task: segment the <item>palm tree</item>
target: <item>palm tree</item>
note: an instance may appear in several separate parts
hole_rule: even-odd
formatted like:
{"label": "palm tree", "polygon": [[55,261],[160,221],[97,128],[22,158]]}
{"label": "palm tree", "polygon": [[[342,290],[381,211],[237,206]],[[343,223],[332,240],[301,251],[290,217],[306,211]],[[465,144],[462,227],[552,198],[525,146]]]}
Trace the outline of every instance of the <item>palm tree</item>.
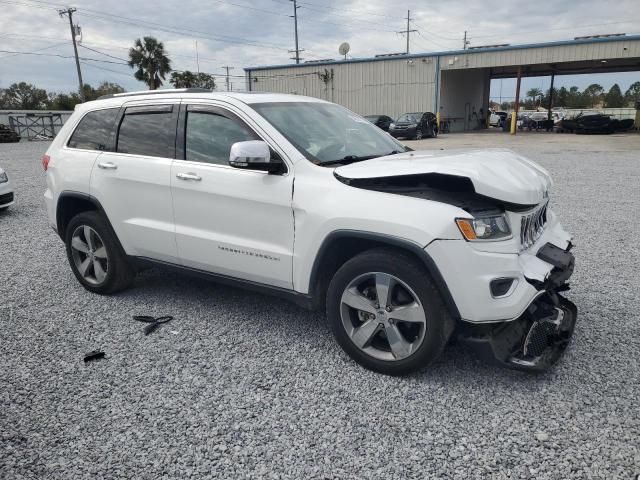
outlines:
{"label": "palm tree", "polygon": [[528,97],[532,98],[533,103],[535,108],[536,99],[539,97],[542,97],[543,93],[540,89],[536,88],[532,88],[528,90],[527,95]]}
{"label": "palm tree", "polygon": [[152,37],[143,37],[143,39],[137,39],[132,47],[129,51],[129,59],[128,63],[131,68],[137,68],[134,74],[136,79],[147,84],[151,90],[157,89],[161,86],[166,75],[171,71],[170,59],[166,56],[163,43]]}

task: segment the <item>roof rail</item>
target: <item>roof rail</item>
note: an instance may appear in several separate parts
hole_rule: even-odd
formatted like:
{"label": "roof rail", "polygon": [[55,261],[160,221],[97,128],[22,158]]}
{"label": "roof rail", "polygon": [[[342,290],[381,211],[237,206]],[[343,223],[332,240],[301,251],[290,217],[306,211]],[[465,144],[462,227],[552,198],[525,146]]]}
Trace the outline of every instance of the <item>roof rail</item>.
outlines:
{"label": "roof rail", "polygon": [[214,91],[210,89],[200,88],[183,88],[181,89],[172,89],[156,90],[140,91],[111,94],[100,96],[98,100],[123,97],[145,95],[167,94],[180,93],[210,93]]}

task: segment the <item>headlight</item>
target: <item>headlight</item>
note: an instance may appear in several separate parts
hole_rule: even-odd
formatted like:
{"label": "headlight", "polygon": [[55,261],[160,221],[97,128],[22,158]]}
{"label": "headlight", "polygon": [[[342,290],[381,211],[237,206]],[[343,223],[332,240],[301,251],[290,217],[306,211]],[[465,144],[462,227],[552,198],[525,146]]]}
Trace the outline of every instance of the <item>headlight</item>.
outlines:
{"label": "headlight", "polygon": [[4,173],[0,173],[0,183],[4,183],[8,182],[8,177],[6,173],[7,172],[2,172]]}
{"label": "headlight", "polygon": [[472,219],[462,218],[456,219],[456,224],[467,241],[498,240],[509,238],[511,234],[510,226],[504,213],[499,215],[484,216]]}
{"label": "headlight", "polygon": [[409,125],[408,124],[408,128],[413,128],[417,127],[417,124],[414,123]]}
{"label": "headlight", "polygon": [[391,123],[389,127],[391,128],[395,128],[396,124],[395,126],[395,123]]}

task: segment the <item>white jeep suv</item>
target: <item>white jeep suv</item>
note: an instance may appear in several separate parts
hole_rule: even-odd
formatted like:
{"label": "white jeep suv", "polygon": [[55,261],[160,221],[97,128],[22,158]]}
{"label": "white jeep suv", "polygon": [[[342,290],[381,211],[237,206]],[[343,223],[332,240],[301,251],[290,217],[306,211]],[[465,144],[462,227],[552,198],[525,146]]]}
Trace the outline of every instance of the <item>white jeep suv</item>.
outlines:
{"label": "white jeep suv", "polygon": [[65,242],[69,263],[80,284],[94,293],[112,293],[131,285],[139,265],[158,264],[209,275],[220,281],[270,292],[314,309],[324,309],[339,345],[359,364],[382,373],[401,374],[429,365],[440,355],[453,333],[486,356],[515,369],[543,370],[556,362],[569,342],[576,320],[576,307],[559,295],[574,269],[571,240],[547,205],[551,181],[545,169],[509,151],[412,151],[359,116],[333,103],[294,95],[218,93],[191,89],[119,94],[78,106],[42,159],[48,183],[45,198],[51,225]]}

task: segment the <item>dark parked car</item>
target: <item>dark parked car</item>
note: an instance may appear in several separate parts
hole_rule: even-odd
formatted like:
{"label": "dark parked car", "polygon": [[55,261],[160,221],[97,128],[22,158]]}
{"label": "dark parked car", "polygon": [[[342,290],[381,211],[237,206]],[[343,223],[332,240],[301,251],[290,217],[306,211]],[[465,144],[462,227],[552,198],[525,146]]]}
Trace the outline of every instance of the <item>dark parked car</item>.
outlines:
{"label": "dark parked car", "polygon": [[406,113],[400,116],[395,122],[390,125],[389,133],[396,138],[402,137],[410,139],[421,139],[427,137],[436,137],[438,133],[438,127],[435,114],[428,112],[417,112],[413,113]]}
{"label": "dark parked car", "polygon": [[385,131],[388,131],[390,126],[393,121],[391,117],[384,115],[368,115],[364,117],[364,118],[373,124]]}

